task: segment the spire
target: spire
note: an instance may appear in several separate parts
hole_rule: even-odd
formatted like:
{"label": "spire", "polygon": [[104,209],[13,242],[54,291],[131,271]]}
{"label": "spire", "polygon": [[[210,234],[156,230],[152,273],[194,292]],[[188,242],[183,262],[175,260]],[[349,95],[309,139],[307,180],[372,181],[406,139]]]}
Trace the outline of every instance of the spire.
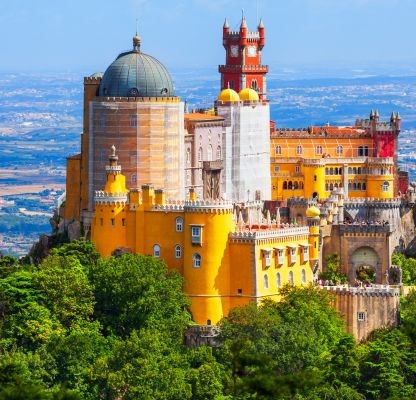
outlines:
{"label": "spire", "polygon": [[399,112],[397,112],[396,117],[397,120],[401,120],[401,118]]}
{"label": "spire", "polygon": [[240,27],[240,29],[243,28],[247,28],[247,25],[246,20],[244,14],[244,9],[242,9],[242,19]]}
{"label": "spire", "polygon": [[262,18],[260,18],[260,22],[259,23],[258,28],[264,28],[264,24]]}
{"label": "spire", "polygon": [[391,114],[391,119],[389,120],[393,121],[397,118],[396,117],[393,111]]}
{"label": "spire", "polygon": [[224,23],[223,28],[229,28],[229,24],[227,19],[226,17]]}
{"label": "spire", "polygon": [[376,117],[379,117],[379,114],[378,109],[376,109],[375,114]]}

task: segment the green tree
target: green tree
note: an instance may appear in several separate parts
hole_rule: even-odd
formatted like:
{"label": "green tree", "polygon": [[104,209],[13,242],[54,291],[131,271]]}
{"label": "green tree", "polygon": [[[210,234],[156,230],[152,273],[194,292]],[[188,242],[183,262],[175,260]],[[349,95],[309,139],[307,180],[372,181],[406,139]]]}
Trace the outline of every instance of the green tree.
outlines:
{"label": "green tree", "polygon": [[96,305],[95,310],[95,316],[102,324],[108,333],[112,332],[118,335],[127,336],[135,329],[146,327],[168,332],[167,336],[177,341],[182,341],[183,332],[190,320],[190,315],[187,309],[189,303],[182,291],[183,280],[177,272],[168,272],[166,265],[162,261],[149,256],[127,254],[119,257],[112,257],[105,259],[100,259],[96,266],[91,270],[91,277],[95,290]]}
{"label": "green tree", "polygon": [[325,262],[326,260],[325,271],[319,274],[319,279],[331,281],[335,284],[338,283],[346,283],[348,280],[347,276],[341,272],[340,261],[339,253],[334,253],[326,256]]}
{"label": "green tree", "polygon": [[403,284],[408,285],[416,285],[416,258],[407,257],[401,253],[394,253],[392,257],[392,264],[399,266],[402,270],[402,280]]}
{"label": "green tree", "polygon": [[75,257],[86,270],[89,270],[90,267],[96,264],[100,256],[94,245],[91,241],[87,241],[80,239],[64,244],[60,247],[54,248],[50,251],[50,255],[55,255],[67,257],[70,256]]}
{"label": "green tree", "polygon": [[66,327],[81,320],[87,320],[93,313],[94,305],[93,288],[88,279],[87,274],[77,258],[70,256],[50,255],[44,260],[35,273],[34,278],[38,286],[44,294],[44,303],[59,320]]}

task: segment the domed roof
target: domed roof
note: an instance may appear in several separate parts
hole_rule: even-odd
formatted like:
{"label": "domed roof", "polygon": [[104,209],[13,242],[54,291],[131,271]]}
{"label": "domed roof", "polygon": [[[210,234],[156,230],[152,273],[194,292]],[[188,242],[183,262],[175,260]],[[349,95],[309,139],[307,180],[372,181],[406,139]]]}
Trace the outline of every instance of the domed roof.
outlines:
{"label": "domed roof", "polygon": [[250,88],[247,88],[243,89],[239,92],[239,96],[242,101],[259,101],[259,97],[258,93],[254,90]]}
{"label": "domed roof", "polygon": [[320,216],[320,211],[318,207],[314,206],[310,206],[306,211],[306,216],[309,218],[315,218]]}
{"label": "domed roof", "polygon": [[113,63],[108,67],[103,76],[99,91],[99,96],[120,97],[169,97],[174,96],[173,82],[166,68],[155,58],[140,51],[140,38],[136,35],[133,39],[133,50],[128,52],[121,53]]}
{"label": "domed roof", "polygon": [[240,101],[240,98],[237,92],[232,89],[228,88],[224,89],[223,89],[218,96],[217,100],[225,102],[236,102]]}

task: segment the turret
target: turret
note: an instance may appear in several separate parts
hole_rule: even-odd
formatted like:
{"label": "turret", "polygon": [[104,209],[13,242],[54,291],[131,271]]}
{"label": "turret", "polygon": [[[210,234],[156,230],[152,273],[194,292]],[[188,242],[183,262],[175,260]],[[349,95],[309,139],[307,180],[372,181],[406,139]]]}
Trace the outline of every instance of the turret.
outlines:
{"label": "turret", "polygon": [[245,46],[247,45],[247,34],[248,30],[246,21],[245,17],[243,17],[241,22],[240,29],[240,45]]}
{"label": "turret", "polygon": [[258,26],[259,38],[260,38],[258,46],[259,50],[262,50],[263,46],[264,48],[265,40],[265,30],[264,25],[262,20],[261,18]]}
{"label": "turret", "polygon": [[229,24],[227,19],[225,19],[223,27],[223,45],[226,49],[227,47],[227,40],[229,33]]}
{"label": "turret", "polygon": [[396,129],[399,130],[401,129],[401,118],[399,112],[397,112],[396,117]]}

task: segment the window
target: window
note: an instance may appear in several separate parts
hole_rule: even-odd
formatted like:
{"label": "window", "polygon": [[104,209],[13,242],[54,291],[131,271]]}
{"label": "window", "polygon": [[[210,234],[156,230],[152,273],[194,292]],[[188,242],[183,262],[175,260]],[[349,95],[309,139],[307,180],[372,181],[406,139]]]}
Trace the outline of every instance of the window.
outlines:
{"label": "window", "polygon": [[301,169],[299,165],[296,165],[295,167],[295,171],[296,173],[300,173],[300,169]]}
{"label": "window", "polygon": [[315,150],[316,151],[316,155],[322,155],[323,151],[323,150],[322,146],[318,145]]}
{"label": "window", "polygon": [[277,264],[279,265],[283,265],[284,261],[284,249],[278,248],[277,250],[276,248],[277,260]]}
{"label": "window", "polygon": [[231,89],[234,89],[234,81],[232,80],[231,79],[228,83],[228,87]]}
{"label": "window", "polygon": [[270,256],[271,250],[269,249],[262,249],[263,257],[263,265],[265,268],[269,268],[271,264],[271,260]]}
{"label": "window", "polygon": [[196,268],[200,268],[201,266],[201,255],[197,253],[194,253],[193,256],[193,267]]}
{"label": "window", "polygon": [[131,183],[136,183],[137,181],[137,176],[136,174],[132,174],[131,177]]}
{"label": "window", "polygon": [[302,283],[306,283],[306,273],[305,269],[302,269],[301,274],[301,279]]}
{"label": "window", "polygon": [[122,226],[126,226],[125,219],[126,218],[122,218]]}
{"label": "window", "polygon": [[218,146],[217,149],[216,154],[216,158],[217,160],[221,160],[222,154],[221,146]]}
{"label": "window", "polygon": [[130,127],[137,127],[137,114],[133,114],[129,116],[129,121]]}
{"label": "window", "polygon": [[385,181],[382,186],[382,191],[384,192],[388,192],[389,190],[389,183],[386,181]]}
{"label": "window", "polygon": [[175,223],[176,228],[176,232],[182,232],[183,230],[183,218],[181,217],[177,217]]}
{"label": "window", "polygon": [[293,285],[294,281],[293,276],[293,271],[289,271],[288,278],[288,283],[291,285]]}
{"label": "window", "polygon": [[364,322],[366,320],[366,316],[365,312],[357,312],[357,320],[360,322]]}
{"label": "window", "polygon": [[368,146],[359,146],[358,149],[358,156],[368,156],[369,152],[368,151]]}
{"label": "window", "polygon": [[281,286],[281,278],[280,273],[277,273],[276,276],[276,284],[277,288],[280,288]]}
{"label": "window", "polygon": [[159,258],[161,254],[161,250],[159,245],[157,244],[156,243],[153,247],[153,256],[157,258]]}
{"label": "window", "polygon": [[103,226],[103,218],[100,218],[100,225]]}
{"label": "window", "polygon": [[114,226],[115,226],[115,219],[113,218],[111,218],[111,225]]}
{"label": "window", "polygon": [[282,154],[282,150],[280,145],[277,145],[275,148],[275,153],[276,155],[280,155]]}
{"label": "window", "polygon": [[297,249],[297,247],[295,246],[289,246],[290,250],[289,252],[290,260],[290,264],[292,264],[296,263]]}
{"label": "window", "polygon": [[203,150],[201,146],[198,151],[198,161],[201,162],[203,157]]}
{"label": "window", "polygon": [[296,148],[296,153],[297,155],[301,155],[303,153],[303,149],[301,145],[298,145]]}
{"label": "window", "polygon": [[191,163],[191,152],[190,148],[187,148],[186,155],[186,163],[189,164]]}
{"label": "window", "polygon": [[283,189],[286,190],[287,188],[287,181],[283,182]]}
{"label": "window", "polygon": [[207,150],[207,161],[212,161],[213,157],[213,150],[212,145],[208,145]]}
{"label": "window", "polygon": [[338,155],[342,155],[343,153],[343,146],[339,145],[336,147],[336,154]]}
{"label": "window", "polygon": [[254,78],[251,82],[251,88],[255,90],[257,90],[258,86],[257,80],[255,79]]}
{"label": "window", "polygon": [[302,260],[303,262],[307,262],[309,259],[309,250],[308,246],[303,246],[302,249]]}
{"label": "window", "polygon": [[200,226],[191,226],[191,243],[201,245],[202,243],[202,227]]}
{"label": "window", "polygon": [[275,165],[274,168],[274,172],[278,173],[279,171],[280,173],[280,166],[279,165]]}
{"label": "window", "polygon": [[182,256],[182,249],[180,245],[176,245],[175,248],[175,258],[180,259]]}
{"label": "window", "polygon": [[268,289],[269,286],[268,281],[268,276],[266,273],[263,278],[263,281],[264,289]]}

